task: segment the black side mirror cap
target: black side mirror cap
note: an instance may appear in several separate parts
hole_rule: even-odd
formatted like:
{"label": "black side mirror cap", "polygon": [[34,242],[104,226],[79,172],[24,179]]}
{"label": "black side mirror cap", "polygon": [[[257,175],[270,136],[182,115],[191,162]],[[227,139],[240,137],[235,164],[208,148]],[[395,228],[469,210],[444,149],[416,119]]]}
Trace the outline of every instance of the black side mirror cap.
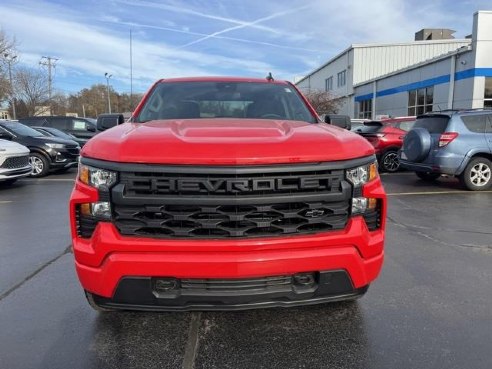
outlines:
{"label": "black side mirror cap", "polygon": [[86,130],[89,132],[96,132],[96,128],[95,126],[91,124],[87,124],[86,126]]}
{"label": "black side mirror cap", "polygon": [[121,114],[102,114],[97,117],[97,131],[103,131],[116,126],[124,123],[124,116]]}

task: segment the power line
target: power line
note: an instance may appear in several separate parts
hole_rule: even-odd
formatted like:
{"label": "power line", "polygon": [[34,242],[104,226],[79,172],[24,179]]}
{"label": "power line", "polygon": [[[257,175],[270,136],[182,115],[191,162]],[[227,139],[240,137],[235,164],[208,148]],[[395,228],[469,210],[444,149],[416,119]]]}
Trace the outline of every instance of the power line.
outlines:
{"label": "power line", "polygon": [[54,57],[48,56],[42,56],[41,60],[39,64],[47,67],[48,69],[48,96],[49,102],[50,116],[52,113],[52,69],[54,69],[56,65],[56,63],[59,59]]}

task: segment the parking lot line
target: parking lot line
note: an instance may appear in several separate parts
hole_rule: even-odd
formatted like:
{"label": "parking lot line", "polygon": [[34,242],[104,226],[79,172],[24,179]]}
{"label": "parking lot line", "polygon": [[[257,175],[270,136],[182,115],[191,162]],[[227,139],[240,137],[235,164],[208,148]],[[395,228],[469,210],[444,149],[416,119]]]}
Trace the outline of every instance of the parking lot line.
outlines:
{"label": "parking lot line", "polygon": [[0,204],[5,204],[13,202],[14,201],[6,200],[2,200],[4,201],[0,201]]}
{"label": "parking lot line", "polygon": [[432,195],[453,194],[473,194],[488,193],[492,193],[492,189],[487,191],[440,191],[418,192],[411,192],[391,193],[387,193],[387,196],[402,196],[421,195]]}

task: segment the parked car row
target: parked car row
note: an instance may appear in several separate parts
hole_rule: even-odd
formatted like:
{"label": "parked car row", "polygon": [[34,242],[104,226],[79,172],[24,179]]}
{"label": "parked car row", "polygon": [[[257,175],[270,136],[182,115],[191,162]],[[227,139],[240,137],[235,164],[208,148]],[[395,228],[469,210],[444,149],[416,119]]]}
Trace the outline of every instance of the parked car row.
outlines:
{"label": "parked car row", "polygon": [[[73,167],[77,166],[80,150],[80,146],[76,141],[62,137],[63,131],[57,134],[39,131],[16,121],[9,121],[5,120],[0,122],[0,138],[1,140],[0,151],[3,147],[6,151],[15,149],[22,153],[15,157],[22,157],[22,159],[9,159],[1,165],[8,169],[23,170],[22,175],[17,176],[15,171],[4,174],[6,183],[12,183],[19,177],[23,175],[29,175],[33,177],[42,177],[51,172],[63,172]],[[25,164],[26,156],[30,171]],[[18,146],[27,148],[22,151]]]}
{"label": "parked car row", "polygon": [[68,116],[48,116],[24,118],[18,121],[0,120],[0,184],[13,184],[17,179],[25,176],[42,177],[53,172],[64,172],[77,165],[81,147],[92,137],[99,132],[118,124],[123,123],[123,116],[119,114],[101,114],[97,119],[72,117]]}

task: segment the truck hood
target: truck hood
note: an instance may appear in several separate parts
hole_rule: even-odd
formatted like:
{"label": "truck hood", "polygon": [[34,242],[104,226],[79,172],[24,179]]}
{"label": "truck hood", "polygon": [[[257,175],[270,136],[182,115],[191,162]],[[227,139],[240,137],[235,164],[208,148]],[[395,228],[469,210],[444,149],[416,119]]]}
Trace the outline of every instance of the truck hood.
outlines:
{"label": "truck hood", "polygon": [[118,162],[193,165],[245,165],[346,160],[370,155],[374,152],[372,146],[364,139],[355,134],[340,128],[322,123],[314,124],[304,122],[257,119],[216,119],[158,120],[143,123],[126,123],[103,132],[92,139],[83,147],[82,156],[97,159]]}

